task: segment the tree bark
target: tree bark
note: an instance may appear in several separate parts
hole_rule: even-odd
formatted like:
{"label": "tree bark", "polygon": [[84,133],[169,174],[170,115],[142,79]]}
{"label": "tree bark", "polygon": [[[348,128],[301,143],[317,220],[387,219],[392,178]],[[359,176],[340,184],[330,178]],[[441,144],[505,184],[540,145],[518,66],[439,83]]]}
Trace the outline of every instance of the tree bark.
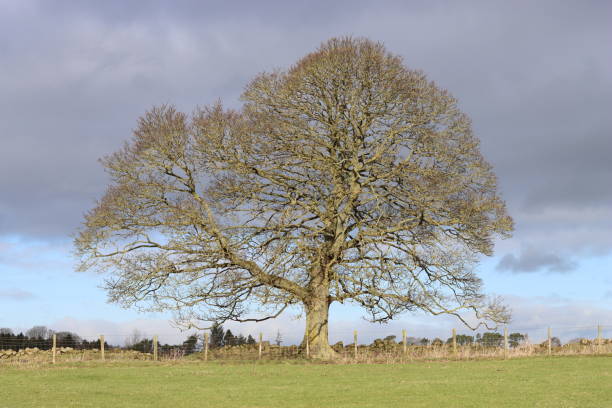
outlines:
{"label": "tree bark", "polygon": [[308,342],[310,357],[328,360],[337,358],[337,353],[330,347],[328,337],[328,320],[330,304],[327,287],[321,286],[312,291],[314,295],[305,301],[306,317],[306,328],[304,337],[302,347],[306,347],[306,340]]}

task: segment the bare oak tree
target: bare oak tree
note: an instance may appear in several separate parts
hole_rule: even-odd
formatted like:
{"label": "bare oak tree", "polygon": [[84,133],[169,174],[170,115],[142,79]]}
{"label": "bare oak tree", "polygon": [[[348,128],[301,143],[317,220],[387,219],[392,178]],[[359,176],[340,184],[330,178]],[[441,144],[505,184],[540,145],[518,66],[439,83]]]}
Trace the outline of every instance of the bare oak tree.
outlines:
{"label": "bare oak tree", "polygon": [[383,45],[363,39],[332,39],[285,71],[260,74],[245,88],[241,110],[226,110],[219,104],[202,108],[188,115],[167,106],[153,108],[140,119],[132,140],[103,162],[113,182],[95,208],[89,212],[75,242],[82,269],[98,269],[111,274],[106,286],[112,301],[153,310],[175,310],[182,321],[259,321],[275,317],[292,305],[302,305],[306,318],[304,341],[308,340],[312,355],[327,358],[334,355],[328,343],[328,309],[333,302],[353,302],[364,308],[371,321],[384,322],[405,311],[423,310],[432,314],[453,314],[465,321],[465,311],[480,322],[506,322],[509,312],[497,302],[489,302],[481,292],[481,280],[473,273],[480,254],[491,255],[494,237],[510,234],[513,225],[496,190],[496,179],[489,164],[482,157],[468,117],[459,110],[455,98],[426,79],[423,73],[405,68],[400,57],[387,52]]}

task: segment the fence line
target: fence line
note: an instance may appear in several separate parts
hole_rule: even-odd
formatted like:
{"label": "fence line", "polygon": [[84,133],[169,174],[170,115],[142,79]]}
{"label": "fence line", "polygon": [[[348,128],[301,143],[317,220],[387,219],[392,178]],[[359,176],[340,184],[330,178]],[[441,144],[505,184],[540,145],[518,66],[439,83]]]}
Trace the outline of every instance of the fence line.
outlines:
{"label": "fence line", "polygon": [[[360,344],[357,330],[353,330],[352,343],[337,342],[331,346],[343,361],[410,361],[423,358],[438,358],[463,359],[489,357],[500,358],[535,355],[588,354],[612,353],[612,325],[592,325],[588,326],[561,326],[530,328],[531,332],[547,332],[543,341],[531,341],[527,333],[520,333],[520,329],[504,327],[502,333],[492,331],[470,335],[460,334],[453,328],[448,337],[444,336],[428,339],[420,337],[408,336],[409,330],[402,330],[400,341],[396,341],[397,336],[391,335],[374,340],[371,344]],[[310,344],[282,346],[264,338],[261,332],[256,342],[249,334],[250,344],[246,344],[243,336],[243,344],[231,343],[225,345],[213,344],[209,331],[193,334],[180,344],[160,344],[158,335],[135,334],[90,335],[88,340],[77,334],[66,332],[53,333],[47,338],[30,338],[22,334],[0,333],[0,363],[7,361],[14,362],[42,361],[54,363],[59,360],[100,360],[131,359],[158,360],[177,359],[192,355],[207,361],[211,359],[255,359],[310,358]],[[124,338],[128,344],[121,345],[109,344],[107,339],[111,337]],[[578,331],[583,335],[567,340],[567,335]],[[566,339],[561,341],[563,334]]]}

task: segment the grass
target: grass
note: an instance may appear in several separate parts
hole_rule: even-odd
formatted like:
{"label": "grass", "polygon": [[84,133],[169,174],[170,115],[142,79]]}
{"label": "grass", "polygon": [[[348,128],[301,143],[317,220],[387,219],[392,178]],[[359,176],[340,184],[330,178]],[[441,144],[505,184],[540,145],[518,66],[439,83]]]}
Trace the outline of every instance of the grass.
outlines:
{"label": "grass", "polygon": [[443,361],[385,365],[377,364],[339,365],[298,362],[236,363],[170,362],[131,361],[63,363],[56,365],[0,366],[0,407],[114,407],[229,407],[402,407],[612,407],[612,355],[594,356],[535,357],[506,360]]}

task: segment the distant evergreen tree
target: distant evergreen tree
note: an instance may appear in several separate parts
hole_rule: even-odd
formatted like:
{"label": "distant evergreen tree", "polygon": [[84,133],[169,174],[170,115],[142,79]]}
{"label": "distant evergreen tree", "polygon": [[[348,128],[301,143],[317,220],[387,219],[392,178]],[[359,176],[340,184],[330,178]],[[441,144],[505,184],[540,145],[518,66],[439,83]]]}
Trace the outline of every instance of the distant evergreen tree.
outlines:
{"label": "distant evergreen tree", "polygon": [[524,335],[520,333],[511,333],[508,337],[509,341],[509,345],[514,348],[519,346],[521,343],[525,341],[525,335]]}
{"label": "distant evergreen tree", "polygon": [[277,330],[277,334],[275,340],[275,344],[278,346],[280,346],[283,340],[282,333],[281,335],[280,330]]}
{"label": "distant evergreen tree", "polygon": [[[95,340],[89,341],[83,339],[82,344],[82,348],[85,349],[92,349],[99,350],[100,348],[100,340],[99,339]],[[107,350],[109,349],[109,344],[105,341],[104,343],[106,351]]]}
{"label": "distant evergreen tree", "polygon": [[183,343],[183,347],[184,349],[185,355],[193,354],[196,350],[198,339],[197,335],[193,334],[188,337]]}
{"label": "distant evergreen tree", "polygon": [[[152,353],[153,351],[153,340],[151,339],[143,339],[138,342],[131,345],[127,348],[129,349],[145,353]],[[99,346],[99,339],[97,342]]]}
{"label": "distant evergreen tree", "polygon": [[247,344],[251,345],[256,344],[256,340],[249,334],[247,338],[246,343]]}
{"label": "distant evergreen tree", "polygon": [[230,329],[229,329],[225,332],[224,341],[223,339],[224,346],[232,346],[236,345],[236,338],[232,333]]}
{"label": "distant evergreen tree", "polygon": [[68,347],[75,348],[80,347],[82,343],[82,339],[77,334],[69,332],[58,332],[54,334],[56,334],[57,340],[57,347]]}
{"label": "distant evergreen tree", "polygon": [[[456,341],[458,345],[465,345],[472,344],[474,341],[474,337],[472,336],[460,334],[456,336]],[[452,337],[448,338],[446,343],[448,344],[452,344]]]}
{"label": "distant evergreen tree", "polygon": [[241,334],[239,334],[236,338],[236,345],[242,345],[246,344],[247,341],[245,337]]}
{"label": "distant evergreen tree", "polygon": [[486,332],[482,334],[482,336],[479,340],[477,335],[477,342],[485,346],[494,347],[499,347],[502,345],[503,341],[503,335],[499,333],[493,332]]}
{"label": "distant evergreen tree", "polygon": [[223,346],[224,344],[224,331],[223,326],[215,322],[211,328],[210,339],[210,347],[213,348],[218,348]]}

